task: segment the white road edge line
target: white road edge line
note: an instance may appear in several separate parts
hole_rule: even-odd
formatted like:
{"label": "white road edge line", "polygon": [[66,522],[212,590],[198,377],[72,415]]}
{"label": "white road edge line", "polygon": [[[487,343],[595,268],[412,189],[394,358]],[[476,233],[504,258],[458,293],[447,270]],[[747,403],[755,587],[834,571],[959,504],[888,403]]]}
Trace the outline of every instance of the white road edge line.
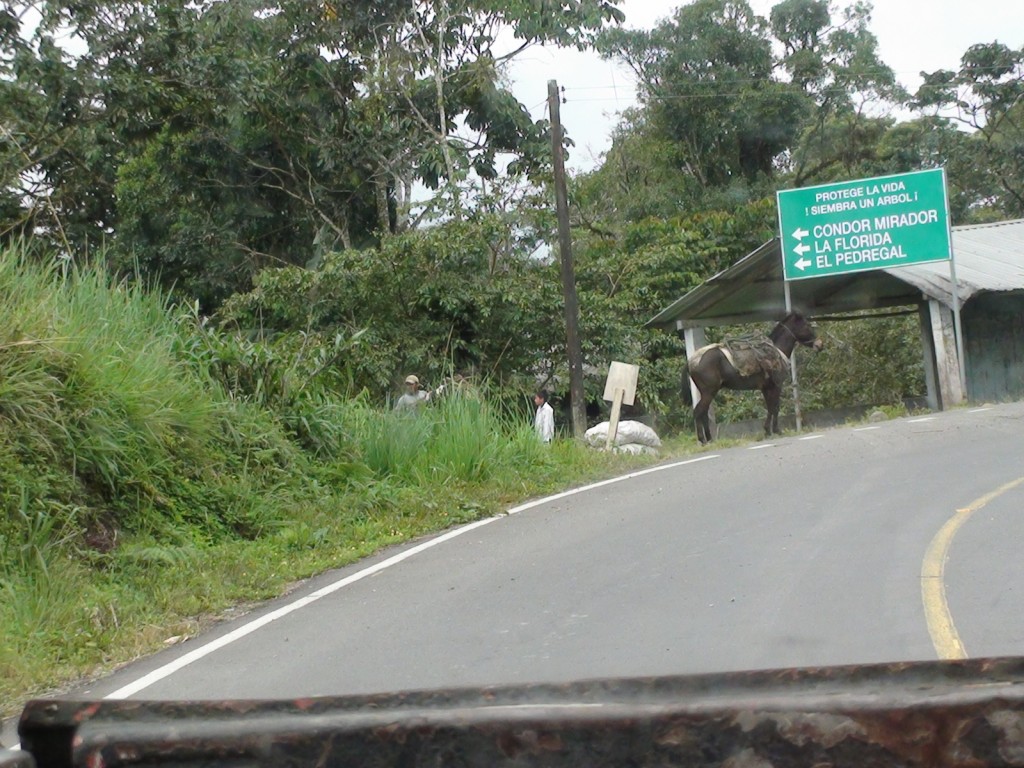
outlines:
{"label": "white road edge line", "polygon": [[915,419],[908,420],[907,424],[908,423],[919,423],[928,422],[933,420],[936,418],[933,416],[924,417]]}
{"label": "white road edge line", "polygon": [[857,428],[852,431],[857,432],[871,431],[881,429],[881,427],[877,426],[869,426],[865,427]]}
{"label": "white road edge line", "polygon": [[[650,468],[607,480],[601,481],[547,497],[529,502],[507,510],[506,515],[513,515],[550,502],[555,501],[602,487],[649,474],[701,462],[714,459],[720,458],[720,454],[710,454],[705,456]],[[500,515],[497,519],[505,515]]]}
{"label": "white road edge line", "polygon": [[776,444],[762,444],[748,447],[748,450],[761,450],[776,447]]}
{"label": "white road edge line", "polygon": [[991,410],[991,408],[989,407],[982,407],[970,410],[969,409],[969,413],[978,413],[985,412]]}
{"label": "white road edge line", "polygon": [[103,698],[113,700],[125,699],[166,678],[187,666],[275,621],[347,586],[386,569],[431,548],[500,519],[555,501],[602,487],[658,472],[719,458],[717,453],[692,459],[654,467],[584,486],[511,508],[504,514],[481,520],[462,526],[418,545],[332,583],[314,592],[255,619],[216,639],[152,671],[135,681],[118,689]]}
{"label": "white road edge line", "polygon": [[804,441],[808,441],[812,440],[821,439],[824,435],[809,435],[811,436],[800,437],[799,440]]}

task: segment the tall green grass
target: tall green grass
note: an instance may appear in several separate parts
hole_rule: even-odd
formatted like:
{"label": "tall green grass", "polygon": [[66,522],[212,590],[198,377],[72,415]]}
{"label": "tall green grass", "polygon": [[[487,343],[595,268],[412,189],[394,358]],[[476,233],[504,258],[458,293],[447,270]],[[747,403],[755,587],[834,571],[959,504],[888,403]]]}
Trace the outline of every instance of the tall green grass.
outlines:
{"label": "tall green grass", "polygon": [[363,423],[361,444],[362,457],[368,467],[380,478],[395,477],[422,484],[441,482],[481,482],[500,472],[523,470],[535,463],[545,448],[537,441],[525,419],[516,422],[512,416],[497,412],[483,396],[454,396],[414,412],[388,412],[375,414],[376,425]]}
{"label": "tall green grass", "polygon": [[440,400],[412,416],[376,409],[365,398],[343,399],[334,394],[344,374],[345,338],[254,340],[218,331],[188,308],[172,307],[158,293],[112,278],[101,265],[67,266],[23,246],[0,252],[0,713],[12,713],[25,696],[152,650],[170,638],[195,632],[228,605],[279,594],[292,581],[369,554],[384,546],[491,513],[526,497],[590,479],[634,460],[600,455],[569,442],[544,447],[534,437],[528,411],[499,406],[484,390]]}
{"label": "tall green grass", "polygon": [[[113,281],[100,264],[76,269],[39,264],[25,250],[8,253],[0,262],[0,291],[6,299],[0,327],[0,370],[7,385],[0,400],[0,417],[15,427],[19,443],[40,447],[76,485],[76,493],[93,508],[101,501],[106,515],[130,530],[197,515],[214,530],[225,532],[237,519],[237,495],[248,495],[252,482],[263,485],[301,459],[274,418],[226,397],[210,384],[208,375],[179,356],[181,325],[163,298],[139,285]],[[140,508],[151,509],[156,515],[138,515]]]}
{"label": "tall green grass", "polygon": [[0,680],[44,680],[62,659],[77,658],[91,647],[99,654],[112,637],[97,640],[95,606],[85,599],[92,575],[113,573],[141,550],[132,539],[148,540],[169,559],[182,549],[259,536],[276,527],[298,495],[279,492],[292,473],[303,473],[304,460],[273,416],[233,401],[211,385],[208,376],[179,355],[181,326],[172,310],[158,294],[111,279],[100,264],[77,269],[19,247],[0,254],[0,589]]}

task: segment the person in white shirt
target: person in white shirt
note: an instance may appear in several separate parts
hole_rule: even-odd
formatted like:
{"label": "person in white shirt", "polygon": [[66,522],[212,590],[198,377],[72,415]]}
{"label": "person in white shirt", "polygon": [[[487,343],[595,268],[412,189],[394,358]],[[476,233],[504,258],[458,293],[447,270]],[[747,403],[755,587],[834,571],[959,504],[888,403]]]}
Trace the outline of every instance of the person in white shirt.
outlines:
{"label": "person in white shirt", "polygon": [[548,402],[548,393],[544,390],[539,390],[534,397],[534,402],[537,407],[535,419],[535,429],[538,436],[543,443],[550,443],[554,435],[554,425],[553,410]]}

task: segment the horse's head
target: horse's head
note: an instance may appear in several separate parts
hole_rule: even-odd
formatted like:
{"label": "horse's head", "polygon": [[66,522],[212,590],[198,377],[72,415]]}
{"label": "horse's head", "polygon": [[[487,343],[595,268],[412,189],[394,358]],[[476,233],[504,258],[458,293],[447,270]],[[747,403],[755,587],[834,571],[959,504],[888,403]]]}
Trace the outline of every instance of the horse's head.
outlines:
{"label": "horse's head", "polygon": [[816,351],[820,351],[823,346],[823,340],[818,337],[815,329],[811,323],[806,317],[799,313],[794,312],[790,314],[780,322],[780,326],[786,329],[799,344],[812,348]]}

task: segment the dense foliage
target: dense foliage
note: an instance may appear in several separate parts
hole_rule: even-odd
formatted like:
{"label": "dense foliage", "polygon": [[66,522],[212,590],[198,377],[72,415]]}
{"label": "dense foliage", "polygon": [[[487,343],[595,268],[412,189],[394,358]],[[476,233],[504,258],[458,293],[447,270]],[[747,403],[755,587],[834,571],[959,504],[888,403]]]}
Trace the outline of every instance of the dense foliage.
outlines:
{"label": "dense foliage", "polygon": [[[730,209],[736,204],[766,196],[774,189],[947,166],[956,223],[1020,216],[1020,155],[1023,125],[1020,103],[1024,81],[1024,52],[998,43],[973,45],[963,56],[961,70],[930,73],[916,95],[908,94],[878,55],[877,42],[870,30],[870,5],[858,2],[836,12],[826,0],[784,0],[773,7],[768,19],[755,15],[746,0],[701,0],[680,6],[674,15],[650,30],[607,30],[597,41],[602,54],[627,64],[639,78],[641,105],[621,123],[605,164],[594,173],[593,185],[613,192],[589,218],[665,215],[675,206]],[[896,119],[897,108],[913,111],[912,120]]]}
{"label": "dense foliage", "polygon": [[515,500],[624,464],[567,441],[547,448],[536,439],[525,403],[513,409],[482,387],[464,389],[412,418],[337,393],[328,361],[356,340],[333,341],[329,353],[313,342],[300,351],[259,344],[212,329],[187,308],[170,308],[158,293],[112,279],[102,268],[41,268],[37,256],[13,249],[0,252],[0,509],[0,713],[7,715],[26,694],[157,647],[169,637],[194,632],[203,617],[234,602],[272,596],[297,578],[362,557],[385,545],[497,511]]}
{"label": "dense foliage", "polygon": [[[313,2],[143,0],[85,3],[6,3],[0,17],[0,231],[5,239],[31,233],[77,263],[86,263],[100,243],[116,272],[143,278],[193,310],[212,337],[227,331],[244,372],[224,370],[222,384],[303,403],[313,382],[328,382],[333,392],[384,404],[406,372],[415,371],[433,383],[456,371],[493,382],[513,398],[538,384],[566,390],[563,320],[551,215],[547,123],[533,120],[509,90],[503,65],[534,43],[591,46],[634,69],[641,104],[624,116],[601,166],[570,181],[588,400],[600,405],[601,372],[613,358],[642,364],[641,407],[653,416],[678,416],[681,342],[642,326],[654,313],[774,234],[773,191],[782,187],[940,166],[948,168],[954,219],[963,222],[1022,215],[1024,53],[996,43],[971,46],[957,71],[928,73],[916,95],[908,94],[879,56],[868,3],[834,7],[825,0],[782,0],[763,18],[744,0],[695,0],[649,30],[622,28],[614,0],[427,0],[336,4]],[[822,381],[824,405],[868,401],[880,396],[865,379],[860,389]],[[918,369],[909,362],[897,378],[911,395],[922,386]],[[328,433],[304,427],[309,445],[332,442]],[[863,352],[904,359],[903,350]]]}
{"label": "dense foliage", "polygon": [[[346,344],[333,361],[337,390],[353,396],[365,391],[378,402],[390,395],[405,372],[415,371],[432,384],[453,372],[486,380],[516,396],[541,384],[559,392],[566,389],[565,346],[558,265],[535,251],[535,238],[511,231],[501,216],[476,214],[419,232],[395,236],[377,248],[329,254],[317,269],[291,268],[266,271],[257,278],[255,289],[228,300],[215,319],[221,327],[276,347],[301,334],[303,347]],[[717,270],[770,236],[774,208],[762,201],[728,215],[712,213],[642,221],[628,226],[622,238],[597,239],[578,252],[576,272],[584,350],[591,372],[586,381],[588,400],[600,403],[604,372],[612,360],[642,360],[641,409],[677,417],[683,346],[677,337],[642,327],[653,311],[700,284],[707,269]]]}
{"label": "dense foliage", "polygon": [[[208,328],[234,333],[241,355],[275,362],[248,384],[265,395],[304,378],[330,380],[333,391],[385,403],[409,370],[435,383],[454,371],[485,378],[516,395],[539,384],[565,390],[564,337],[549,191],[547,123],[533,120],[508,88],[503,65],[534,43],[591,46],[635,70],[641,105],[624,116],[601,166],[570,181],[588,399],[599,405],[600,371],[614,358],[642,364],[642,409],[676,419],[682,346],[678,339],[642,328],[649,316],[774,234],[773,194],[776,188],[941,166],[948,170],[956,222],[1022,215],[1024,53],[996,43],[972,46],[957,71],[931,72],[915,95],[908,94],[879,56],[867,3],[835,8],[825,0],[782,0],[763,18],[744,0],[696,0],[649,30],[619,28],[621,14],[612,0],[355,2],[344,6],[306,2],[138,0],[106,3],[8,3],[0,25],[0,231],[5,239],[32,233],[82,264],[101,242],[117,272],[144,277],[201,314]],[[867,382],[859,391],[822,381],[824,404],[876,399]],[[906,395],[919,393],[920,377],[905,370]]]}
{"label": "dense foliage", "polygon": [[[459,216],[469,173],[484,181],[502,172],[535,175],[549,152],[546,123],[534,121],[502,81],[502,65],[532,42],[583,46],[605,22],[622,18],[609,0],[520,0],[498,3],[485,0],[347,1],[342,11],[330,3],[307,2],[145,0],[86,4],[85,2],[6,3],[0,13],[0,184],[6,217],[0,231],[31,229],[78,256],[106,242],[126,269],[138,269],[210,308],[249,283],[254,272],[271,265],[314,263],[332,249],[368,246],[413,224],[411,189],[418,182],[440,191],[427,208]],[[497,33],[508,26],[518,37],[510,51],[499,47]],[[501,168],[498,153],[512,154]]]}

